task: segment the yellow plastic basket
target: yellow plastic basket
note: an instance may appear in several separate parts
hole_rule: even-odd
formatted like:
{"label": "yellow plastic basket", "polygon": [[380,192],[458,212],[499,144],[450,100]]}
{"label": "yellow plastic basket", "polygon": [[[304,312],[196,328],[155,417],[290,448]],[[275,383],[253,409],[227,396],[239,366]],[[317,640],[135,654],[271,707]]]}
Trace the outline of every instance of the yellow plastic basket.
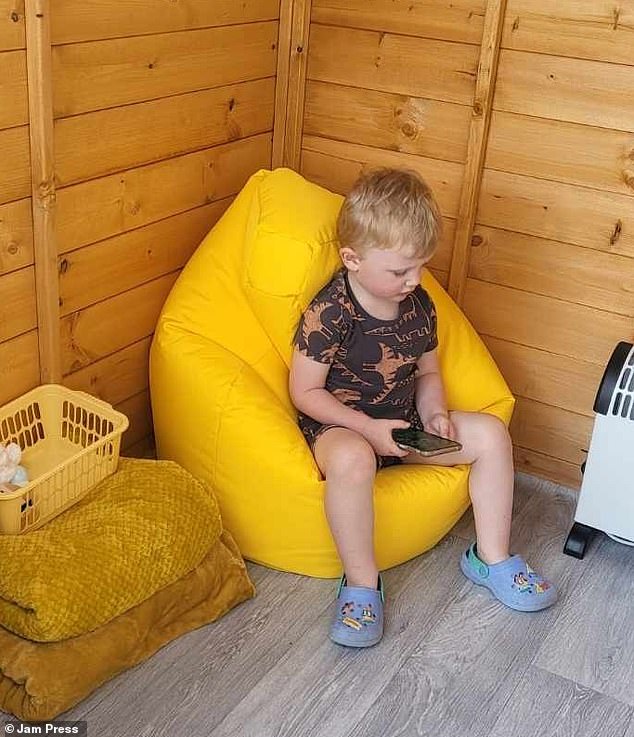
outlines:
{"label": "yellow plastic basket", "polygon": [[0,534],[20,534],[40,527],[75,503],[101,480],[115,471],[118,464],[121,436],[128,426],[128,419],[108,404],[83,392],[74,391],[55,383],[38,387],[0,408],[0,443],[16,442],[22,450],[22,464],[28,472],[29,483],[18,490],[0,493]]}

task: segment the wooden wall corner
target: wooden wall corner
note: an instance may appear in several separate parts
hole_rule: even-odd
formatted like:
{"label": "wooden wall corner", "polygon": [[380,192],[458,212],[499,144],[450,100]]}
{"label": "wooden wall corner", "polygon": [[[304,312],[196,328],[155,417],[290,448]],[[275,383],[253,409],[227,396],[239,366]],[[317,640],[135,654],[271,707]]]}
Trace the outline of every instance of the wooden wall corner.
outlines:
{"label": "wooden wall corner", "polygon": [[54,221],[56,193],[53,142],[52,67],[50,25],[50,0],[25,0],[26,46],[31,164],[34,255],[40,362],[40,379],[42,383],[59,383],[62,377],[59,320],[59,291]]}
{"label": "wooden wall corner", "polygon": [[279,30],[277,74],[272,159],[272,167],[286,166],[295,169],[299,169],[303,123],[311,8],[311,0],[281,0]]}
{"label": "wooden wall corner", "polygon": [[486,9],[469,134],[467,156],[461,192],[453,247],[448,289],[449,293],[458,304],[462,305],[468,272],[470,248],[477,208],[488,139],[499,54],[506,4],[506,0],[488,0]]}

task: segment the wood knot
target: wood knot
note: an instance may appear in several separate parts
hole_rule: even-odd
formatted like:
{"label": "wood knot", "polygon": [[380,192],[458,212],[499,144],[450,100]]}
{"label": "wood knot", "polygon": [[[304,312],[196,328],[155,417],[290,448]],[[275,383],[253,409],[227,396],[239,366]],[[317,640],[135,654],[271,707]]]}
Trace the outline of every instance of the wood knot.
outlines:
{"label": "wood knot", "polygon": [[484,241],[484,240],[481,235],[475,234],[474,234],[471,239],[471,244],[473,247],[477,247],[482,245]]}
{"label": "wood knot", "polygon": [[49,210],[54,207],[56,200],[56,194],[54,180],[45,180],[40,183],[37,188],[37,204],[44,210]]}
{"label": "wood knot", "polygon": [[628,169],[624,169],[622,172],[622,178],[626,185],[632,189],[634,189],[634,170]]}
{"label": "wood knot", "polygon": [[618,27],[619,23],[621,10],[620,7],[616,7],[614,8],[613,9],[613,15],[612,30],[616,31]]}
{"label": "wood knot", "polygon": [[475,115],[479,117],[482,116],[483,112],[483,106],[481,102],[477,101],[476,101],[473,106],[473,111]]}
{"label": "wood knot", "polygon": [[10,18],[15,24],[15,22],[19,22],[20,18],[19,14],[15,11],[14,11],[10,14]]}
{"label": "wood knot", "polygon": [[7,251],[10,255],[14,256],[18,253],[19,249],[19,246],[17,242],[13,241],[9,242],[9,243],[7,247]]}
{"label": "wood knot", "polygon": [[614,246],[619,239],[622,233],[622,222],[619,218],[616,223],[612,234],[610,238],[610,246]]}
{"label": "wood knot", "polygon": [[60,274],[66,274],[70,266],[70,261],[66,258],[64,258],[60,260],[58,268]]}
{"label": "wood knot", "polygon": [[418,132],[418,129],[416,125],[410,122],[405,122],[401,127],[401,132],[406,138],[413,139],[415,138]]}
{"label": "wood knot", "polygon": [[47,198],[54,194],[55,190],[55,185],[53,180],[48,179],[41,182],[38,186],[38,194],[40,198]]}

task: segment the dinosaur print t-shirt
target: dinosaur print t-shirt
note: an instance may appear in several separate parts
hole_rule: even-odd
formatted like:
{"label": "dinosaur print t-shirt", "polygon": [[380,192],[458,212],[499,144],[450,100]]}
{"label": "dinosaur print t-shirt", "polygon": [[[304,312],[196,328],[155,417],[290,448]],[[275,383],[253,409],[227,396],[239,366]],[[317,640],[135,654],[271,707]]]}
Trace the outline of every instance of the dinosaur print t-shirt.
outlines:
{"label": "dinosaur print t-shirt", "polygon": [[[419,286],[399,304],[399,315],[393,320],[378,319],[366,312],[356,299],[349,285],[346,271],[342,270],[317,294],[304,313],[297,328],[294,343],[299,352],[317,362],[330,365],[325,388],[344,404],[363,411],[372,417],[382,419],[405,419],[420,427],[415,405],[415,389],[418,360],[422,354],[437,347],[436,312],[430,296]],[[300,412],[299,425],[311,447],[321,431],[327,427]]]}

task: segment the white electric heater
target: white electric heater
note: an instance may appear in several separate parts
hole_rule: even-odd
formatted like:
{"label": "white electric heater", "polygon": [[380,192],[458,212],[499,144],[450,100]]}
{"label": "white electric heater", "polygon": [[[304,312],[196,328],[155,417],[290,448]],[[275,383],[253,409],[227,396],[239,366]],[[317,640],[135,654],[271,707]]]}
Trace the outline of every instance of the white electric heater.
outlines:
{"label": "white electric heater", "polygon": [[602,531],[616,541],[629,545],[634,545],[634,345],[621,341],[615,349],[608,363],[597,393],[593,409],[596,414],[589,450],[583,469],[583,479],[573,524],[564,547],[564,552],[578,558],[583,558],[588,543],[595,531]]}

